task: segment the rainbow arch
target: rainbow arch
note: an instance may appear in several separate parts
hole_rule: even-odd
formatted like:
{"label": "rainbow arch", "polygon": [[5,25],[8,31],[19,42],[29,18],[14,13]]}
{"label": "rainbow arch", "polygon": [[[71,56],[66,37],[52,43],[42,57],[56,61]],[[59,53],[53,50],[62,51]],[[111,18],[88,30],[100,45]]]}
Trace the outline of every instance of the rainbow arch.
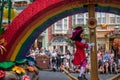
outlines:
{"label": "rainbow arch", "polygon": [[6,61],[10,60],[11,61],[16,61],[14,60],[25,58],[25,56],[27,53],[27,52],[33,43],[35,39],[36,38],[37,38],[39,34],[40,34],[47,28],[51,25],[58,20],[71,15],[78,13],[83,13],[88,11],[87,7],[83,5],[86,5],[90,3],[88,2],[92,2],[93,4],[97,4],[96,8],[94,9],[97,11],[103,12],[107,12],[114,13],[120,15],[120,4],[119,0],[89,0],[91,1],[87,0],[37,0],[30,5],[16,17],[8,27],[4,33],[0,36],[1,40],[3,38],[6,40],[7,44],[5,47],[7,50],[7,51],[4,55],[0,54],[0,61]]}

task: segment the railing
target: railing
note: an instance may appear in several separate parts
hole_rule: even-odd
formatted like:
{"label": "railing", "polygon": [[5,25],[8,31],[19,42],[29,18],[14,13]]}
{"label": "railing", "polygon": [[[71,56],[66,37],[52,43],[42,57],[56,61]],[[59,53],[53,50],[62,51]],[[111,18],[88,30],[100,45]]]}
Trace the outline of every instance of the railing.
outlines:
{"label": "railing", "polygon": [[54,33],[52,34],[67,34],[67,30],[56,30],[52,32]]}
{"label": "railing", "polygon": [[108,80],[120,80],[120,74],[118,74],[116,75],[111,78],[107,79]]}
{"label": "railing", "polygon": [[70,80],[78,80],[77,77],[76,77],[72,75],[63,67],[61,67],[61,68],[69,79]]}

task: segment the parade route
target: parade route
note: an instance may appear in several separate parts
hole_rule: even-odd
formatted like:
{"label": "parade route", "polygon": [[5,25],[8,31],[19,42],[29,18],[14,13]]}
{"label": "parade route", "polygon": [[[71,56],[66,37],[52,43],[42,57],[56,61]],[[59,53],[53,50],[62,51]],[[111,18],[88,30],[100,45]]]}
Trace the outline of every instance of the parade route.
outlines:
{"label": "parade route", "polygon": [[[38,80],[69,80],[67,76],[66,76],[64,72],[55,72],[47,70],[41,70],[39,75],[40,79]],[[100,80],[106,80],[110,78],[116,74],[99,74]],[[77,77],[78,75],[78,73],[71,73],[72,75]],[[91,77],[90,76],[90,74],[87,74],[87,78]]]}

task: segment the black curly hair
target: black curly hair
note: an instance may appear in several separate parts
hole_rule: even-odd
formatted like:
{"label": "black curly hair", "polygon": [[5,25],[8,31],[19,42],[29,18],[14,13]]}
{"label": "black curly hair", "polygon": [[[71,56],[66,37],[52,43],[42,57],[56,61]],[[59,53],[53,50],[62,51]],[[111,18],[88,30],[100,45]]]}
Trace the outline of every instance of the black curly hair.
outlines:
{"label": "black curly hair", "polygon": [[80,36],[81,33],[77,34],[77,36],[75,37],[75,41],[81,41],[82,39]]}

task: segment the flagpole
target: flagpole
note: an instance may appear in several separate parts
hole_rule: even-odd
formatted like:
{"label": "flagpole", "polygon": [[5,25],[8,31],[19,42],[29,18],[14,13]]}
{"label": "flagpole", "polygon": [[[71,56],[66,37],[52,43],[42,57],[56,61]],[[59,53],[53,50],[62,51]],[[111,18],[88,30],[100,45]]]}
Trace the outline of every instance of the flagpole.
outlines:
{"label": "flagpole", "polygon": [[8,24],[10,24],[11,20],[11,10],[12,4],[11,0],[8,0]]}
{"label": "flagpole", "polygon": [[1,10],[0,21],[0,30],[2,28],[2,24],[3,16],[4,4],[4,0],[2,0]]}

